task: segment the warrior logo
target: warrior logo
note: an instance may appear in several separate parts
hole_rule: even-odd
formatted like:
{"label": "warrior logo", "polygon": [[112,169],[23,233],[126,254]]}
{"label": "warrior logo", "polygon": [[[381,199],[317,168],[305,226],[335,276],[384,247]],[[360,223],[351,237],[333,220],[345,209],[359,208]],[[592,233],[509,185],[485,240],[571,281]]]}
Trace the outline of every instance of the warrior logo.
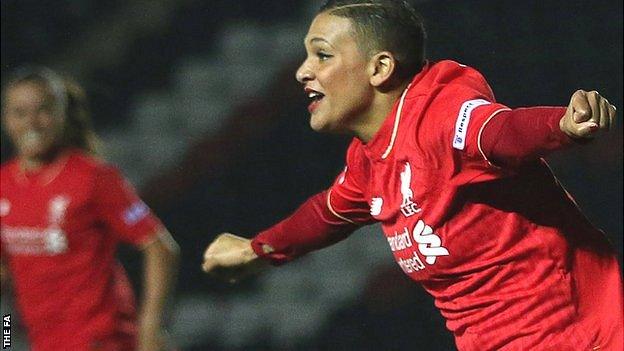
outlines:
{"label": "warrior logo", "polygon": [[405,167],[403,171],[400,175],[401,185],[401,191],[403,199],[401,206],[401,211],[404,216],[408,217],[420,212],[422,209],[412,200],[413,196],[413,193],[410,187],[411,181],[411,170],[409,162],[405,162]]}
{"label": "warrior logo", "polygon": [[376,216],[380,214],[381,214],[383,203],[383,199],[380,197],[373,197],[371,203],[370,209],[370,213],[372,216]]}

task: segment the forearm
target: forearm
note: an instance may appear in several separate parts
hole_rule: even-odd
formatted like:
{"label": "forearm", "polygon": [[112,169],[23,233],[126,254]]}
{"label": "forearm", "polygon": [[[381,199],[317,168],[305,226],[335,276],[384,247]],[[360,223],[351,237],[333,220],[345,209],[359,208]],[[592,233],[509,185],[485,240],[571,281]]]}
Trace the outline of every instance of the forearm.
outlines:
{"label": "forearm", "polygon": [[308,252],[331,245],[345,238],[358,227],[335,216],[329,209],[327,205],[327,190],[311,197],[305,202],[289,217],[272,227],[258,234],[252,241],[252,247],[257,255],[268,260],[275,265],[287,262]]}
{"label": "forearm", "polygon": [[172,289],[175,276],[177,271],[179,251],[177,244],[171,238],[169,233],[165,229],[157,235],[158,239],[143,248],[144,258],[143,289],[143,296],[140,311],[139,321],[141,328],[152,327],[160,330],[163,319],[163,315],[168,295]]}
{"label": "forearm", "polygon": [[481,132],[479,145],[483,154],[489,161],[498,166],[517,166],[527,161],[545,156],[572,143],[572,139],[561,131],[559,124],[566,111],[565,107],[533,107],[531,108],[521,108],[503,112],[494,117],[485,124]]}

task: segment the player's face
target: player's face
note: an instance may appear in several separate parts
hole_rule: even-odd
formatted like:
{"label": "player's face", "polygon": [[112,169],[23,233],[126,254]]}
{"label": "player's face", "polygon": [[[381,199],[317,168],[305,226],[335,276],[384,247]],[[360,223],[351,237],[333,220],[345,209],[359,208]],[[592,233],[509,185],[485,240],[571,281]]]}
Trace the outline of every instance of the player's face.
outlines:
{"label": "player's face", "polygon": [[21,82],[7,89],[4,102],[3,121],[7,131],[15,146],[19,157],[36,160],[48,156],[60,139],[64,120],[54,95],[44,85],[34,82]]}
{"label": "player's face", "polygon": [[368,60],[361,52],[355,39],[353,26],[350,19],[321,13],[312,22],[304,42],[307,53],[307,57],[297,71],[296,76],[297,80],[304,85],[305,92],[311,100],[308,109],[311,114],[310,126],[317,131],[330,131],[347,132],[352,131],[359,117],[367,112],[371,105],[374,91],[369,83],[369,76],[367,72]]}

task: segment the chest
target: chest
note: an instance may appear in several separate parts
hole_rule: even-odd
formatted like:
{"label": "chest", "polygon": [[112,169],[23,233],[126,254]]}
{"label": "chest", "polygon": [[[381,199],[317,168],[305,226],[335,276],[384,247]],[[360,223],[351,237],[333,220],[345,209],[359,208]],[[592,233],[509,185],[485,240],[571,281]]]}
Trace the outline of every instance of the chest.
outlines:
{"label": "chest", "polygon": [[416,280],[424,280],[444,270],[452,260],[447,237],[446,222],[454,204],[456,190],[442,169],[423,166],[419,159],[404,157],[388,162],[372,162],[368,174],[369,178],[367,192],[372,216],[380,222],[385,236],[398,264],[404,272]]}
{"label": "chest", "polygon": [[367,183],[366,195],[369,200],[372,216],[386,226],[412,221],[408,219],[418,218],[426,213],[430,221],[438,222],[443,215],[445,202],[451,200],[454,191],[443,170],[423,166],[419,159],[405,157],[390,161],[373,161],[367,173],[368,178]]}
{"label": "chest", "polygon": [[44,187],[23,185],[7,187],[3,189],[0,198],[1,236],[3,248],[9,253],[15,255],[46,256],[62,254],[70,250],[79,248],[89,236],[89,229],[93,228],[95,223],[94,203],[90,199],[89,187],[85,183],[75,182],[62,183],[58,182]]}

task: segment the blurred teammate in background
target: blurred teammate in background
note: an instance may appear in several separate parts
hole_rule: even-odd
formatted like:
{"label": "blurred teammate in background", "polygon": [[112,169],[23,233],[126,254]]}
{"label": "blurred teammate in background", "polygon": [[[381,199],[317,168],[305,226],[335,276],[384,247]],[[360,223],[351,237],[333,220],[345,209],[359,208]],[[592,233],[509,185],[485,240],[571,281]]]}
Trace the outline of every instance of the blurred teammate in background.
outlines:
{"label": "blurred teammate in background", "polygon": [[592,226],[541,158],[553,151],[587,143],[615,126],[616,108],[595,91],[574,91],[567,107],[536,107],[512,109],[496,101],[488,84],[479,71],[453,61],[428,62],[424,55],[425,32],[421,17],[406,2],[386,0],[329,0],[314,19],[304,40],[307,57],[295,75],[310,99],[311,127],[317,131],[347,133],[355,136],[346,154],[346,167],[329,189],[310,198],[290,217],[249,240],[227,233],[218,237],[205,251],[203,269],[233,281],[268,262],[278,265],[341,240],[362,225],[380,222],[400,269],[429,291],[455,337],[458,350],[598,350],[621,351],[623,314],[621,274],[615,252],[601,231]]}
{"label": "blurred teammate in background", "polygon": [[[85,95],[81,87],[49,70],[43,68],[19,71],[4,85],[2,122],[16,149],[16,157],[2,165],[0,202],[2,265],[6,265],[15,292],[17,305],[24,321],[33,350],[132,350],[153,351],[166,349],[162,325],[166,297],[170,290],[177,265],[178,247],[170,234],[150,210],[137,196],[132,187],[116,169],[95,157],[95,136],[90,124]],[[137,320],[134,298],[127,276],[115,257],[117,246],[123,242],[135,245],[144,255],[143,299]]]}

